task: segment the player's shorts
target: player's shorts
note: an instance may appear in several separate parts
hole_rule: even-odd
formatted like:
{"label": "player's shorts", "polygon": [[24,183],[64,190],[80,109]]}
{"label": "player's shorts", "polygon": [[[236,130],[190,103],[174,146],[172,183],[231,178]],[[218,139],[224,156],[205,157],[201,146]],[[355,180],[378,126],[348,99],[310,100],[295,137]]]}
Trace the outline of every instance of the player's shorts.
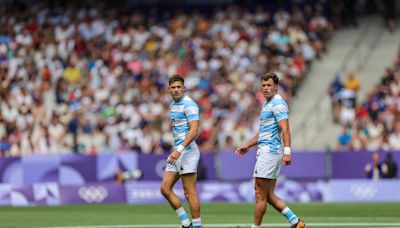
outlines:
{"label": "player's shorts", "polygon": [[198,164],[200,157],[200,152],[196,143],[192,143],[191,145],[186,148],[182,151],[180,156],[174,164],[170,164],[168,163],[165,171],[174,172],[178,172],[180,176],[181,175],[189,173],[196,173],[197,171]]}
{"label": "player's shorts", "polygon": [[279,175],[281,167],[281,163],[283,154],[281,153],[277,154],[273,153],[270,153],[266,151],[258,150],[257,153],[257,158],[254,170],[253,177],[263,178],[270,179],[277,179]]}

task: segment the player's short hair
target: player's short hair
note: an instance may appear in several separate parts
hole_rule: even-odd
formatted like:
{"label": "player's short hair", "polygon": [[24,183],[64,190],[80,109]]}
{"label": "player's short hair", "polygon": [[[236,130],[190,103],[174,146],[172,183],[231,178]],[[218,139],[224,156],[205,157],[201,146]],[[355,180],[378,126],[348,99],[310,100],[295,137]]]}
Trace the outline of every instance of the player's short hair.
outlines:
{"label": "player's short hair", "polygon": [[279,79],[277,75],[274,73],[270,72],[265,74],[261,77],[261,81],[265,81],[271,79],[272,79],[275,85],[278,85],[279,81]]}
{"label": "player's short hair", "polygon": [[176,75],[172,75],[174,76],[169,77],[169,85],[170,85],[174,82],[178,81],[182,82],[183,85],[184,83],[184,78],[181,76],[177,74]]}

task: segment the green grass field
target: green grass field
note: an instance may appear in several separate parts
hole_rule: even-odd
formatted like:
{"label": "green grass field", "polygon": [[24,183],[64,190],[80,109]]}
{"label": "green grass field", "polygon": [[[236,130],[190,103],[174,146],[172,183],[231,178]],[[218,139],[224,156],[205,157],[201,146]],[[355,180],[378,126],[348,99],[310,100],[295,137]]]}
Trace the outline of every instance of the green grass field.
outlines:
{"label": "green grass field", "polygon": [[[148,227],[180,227],[176,216],[168,204],[162,205],[85,205],[50,207],[0,207],[0,228],[38,228],[42,227],[73,228],[125,228]],[[305,220],[307,224],[307,228],[314,227],[384,227],[389,228],[400,227],[400,203],[310,203],[308,204],[291,204],[289,205],[299,216]],[[202,217],[203,227],[249,227],[252,221],[253,204],[238,204],[216,203],[202,205]],[[263,227],[289,227],[289,225],[283,217],[272,208],[268,207],[267,214],[264,218]]]}

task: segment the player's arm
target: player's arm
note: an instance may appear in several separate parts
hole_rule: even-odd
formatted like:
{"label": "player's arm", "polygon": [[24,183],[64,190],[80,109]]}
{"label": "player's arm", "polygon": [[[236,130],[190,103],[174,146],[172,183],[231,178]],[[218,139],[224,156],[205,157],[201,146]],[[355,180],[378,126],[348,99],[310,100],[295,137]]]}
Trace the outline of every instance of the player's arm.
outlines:
{"label": "player's arm", "polygon": [[291,157],[290,136],[288,108],[287,104],[284,102],[280,102],[282,103],[275,104],[272,108],[273,113],[278,123],[278,126],[281,131],[284,148],[283,156],[281,161],[283,165],[290,165],[291,163]]}
{"label": "player's arm", "polygon": [[280,128],[281,129],[283,142],[284,147],[290,147],[290,134],[289,123],[288,119],[284,119],[278,122],[279,129]]}
{"label": "player's arm", "polygon": [[289,122],[288,119],[283,119],[278,122],[278,126],[281,130],[282,134],[282,138],[284,147],[284,154],[282,160],[282,164],[286,165],[290,165],[291,161],[290,136]]}
{"label": "player's arm", "polygon": [[192,142],[196,137],[198,133],[199,123],[198,119],[193,121],[189,122],[189,127],[190,129],[181,145],[185,148],[192,143]]}
{"label": "player's arm", "polygon": [[235,151],[236,154],[239,155],[243,155],[248,152],[248,148],[249,149],[257,144],[259,136],[259,133],[256,134],[256,135],[247,142],[241,146],[237,149]]}

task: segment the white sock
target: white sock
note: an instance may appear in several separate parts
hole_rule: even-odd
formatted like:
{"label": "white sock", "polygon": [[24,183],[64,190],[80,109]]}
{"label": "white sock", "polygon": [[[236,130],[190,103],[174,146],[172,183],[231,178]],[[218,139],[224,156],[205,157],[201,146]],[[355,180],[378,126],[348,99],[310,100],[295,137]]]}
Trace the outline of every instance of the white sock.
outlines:
{"label": "white sock", "polygon": [[198,218],[194,218],[192,219],[193,227],[194,228],[200,228],[201,226],[201,218],[200,217]]}
{"label": "white sock", "polygon": [[183,207],[181,207],[175,211],[177,214],[180,220],[182,225],[184,226],[188,226],[190,225],[190,221]]}
{"label": "white sock", "polygon": [[262,226],[252,224],[251,228],[260,228]]}
{"label": "white sock", "polygon": [[287,207],[282,210],[281,214],[284,215],[291,224],[296,224],[299,220],[297,216]]}

